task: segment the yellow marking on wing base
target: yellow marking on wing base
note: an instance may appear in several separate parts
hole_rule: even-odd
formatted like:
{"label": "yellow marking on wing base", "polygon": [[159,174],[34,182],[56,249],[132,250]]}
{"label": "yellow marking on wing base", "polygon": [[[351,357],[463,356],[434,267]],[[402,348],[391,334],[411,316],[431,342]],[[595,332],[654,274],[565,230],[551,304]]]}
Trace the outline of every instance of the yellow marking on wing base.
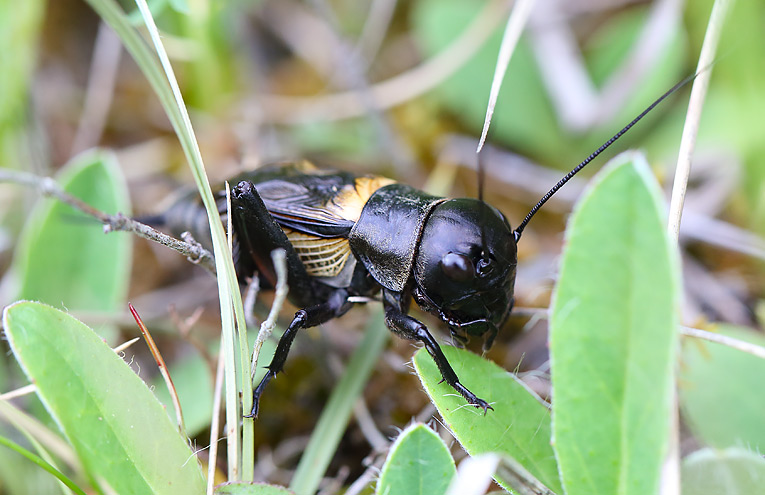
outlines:
{"label": "yellow marking on wing base", "polygon": [[329,211],[339,217],[356,222],[359,218],[362,210],[364,206],[371,196],[377,189],[395,182],[391,179],[379,176],[365,177],[356,178],[354,185],[346,185],[333,199],[326,207]]}
{"label": "yellow marking on wing base", "polygon": [[288,229],[284,229],[288,239],[295,249],[310,276],[321,277],[333,277],[339,275],[351,253],[349,241],[343,238],[322,238]]}
{"label": "yellow marking on wing base", "polygon": [[[288,239],[295,249],[308,274],[315,277],[334,277],[339,275],[351,254],[350,244],[347,238],[323,238],[284,228]],[[359,219],[362,209],[371,196],[378,189],[396,181],[378,176],[358,177],[352,185],[345,186],[322,208],[330,215],[355,222]]]}

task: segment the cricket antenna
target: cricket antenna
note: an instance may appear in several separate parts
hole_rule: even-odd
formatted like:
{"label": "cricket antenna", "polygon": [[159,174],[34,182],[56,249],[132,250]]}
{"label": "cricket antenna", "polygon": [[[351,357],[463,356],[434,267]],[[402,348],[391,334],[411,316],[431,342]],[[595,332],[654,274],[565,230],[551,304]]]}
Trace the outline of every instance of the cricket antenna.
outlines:
{"label": "cricket antenna", "polygon": [[519,240],[525,227],[531,219],[542,206],[564,185],[575,175],[594,159],[614,143],[665,99],[694,79],[701,71],[687,77],[676,84],[657,99],[635,118],[573,169],[543,196],[539,201],[530,211],[523,220],[513,232],[516,243]]}

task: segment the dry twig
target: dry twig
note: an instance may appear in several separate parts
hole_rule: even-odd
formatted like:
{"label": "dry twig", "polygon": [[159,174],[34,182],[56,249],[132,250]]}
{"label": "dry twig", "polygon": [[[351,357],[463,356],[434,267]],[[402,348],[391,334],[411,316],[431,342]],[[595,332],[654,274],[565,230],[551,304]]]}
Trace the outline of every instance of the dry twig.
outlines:
{"label": "dry twig", "polygon": [[0,182],[7,182],[36,188],[43,196],[56,199],[96,219],[104,225],[104,232],[120,231],[129,232],[168,247],[183,255],[193,263],[197,264],[211,273],[215,275],[215,267],[213,255],[197,243],[180,241],[147,225],[130,218],[120,213],[112,215],[101,211],[64,191],[52,178],[37,176],[29,173],[5,169],[1,169],[0,174]]}

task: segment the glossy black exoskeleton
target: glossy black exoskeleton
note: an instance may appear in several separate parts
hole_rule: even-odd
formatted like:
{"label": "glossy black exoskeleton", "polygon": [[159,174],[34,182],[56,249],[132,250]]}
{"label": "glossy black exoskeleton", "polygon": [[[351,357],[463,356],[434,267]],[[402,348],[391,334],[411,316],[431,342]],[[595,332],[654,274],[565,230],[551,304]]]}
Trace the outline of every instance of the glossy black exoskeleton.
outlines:
{"label": "glossy black exoskeleton", "polygon": [[[677,84],[569,173],[543,197],[514,231],[500,212],[478,199],[451,199],[433,196],[383,177],[321,171],[306,162],[276,164],[232,179],[231,202],[235,263],[240,280],[256,271],[272,285],[277,281],[270,252],[281,247],[286,253],[290,301],[300,308],[282,336],[264,378],[255,389],[251,416],[257,415],[259,399],[270,380],[282,370],[292,343],[299,329],[313,327],[345,314],[356,301],[381,293],[387,327],[401,337],[422,343],[435,361],[444,380],[465,398],[468,403],[486,411],[492,407],[462,384],[427,327],[408,313],[411,298],[424,310],[444,320],[456,341],[465,342],[470,336],[482,336],[487,350],[512,310],[517,259],[516,244],[531,217],[564,184],[668,96],[695,77],[694,75]],[[163,215],[166,225],[177,233],[188,230],[200,241],[210,237],[205,214],[197,203],[182,200]],[[219,211],[225,214],[225,193],[219,193]]]}
{"label": "glossy black exoskeleton", "polygon": [[[256,271],[272,285],[276,282],[270,253],[277,248],[285,249],[291,302],[300,308],[281,339],[267,373],[256,389],[252,415],[257,414],[258,400],[268,382],[283,368],[291,343],[299,329],[315,326],[345,314],[353,305],[349,298],[374,296],[381,291],[387,327],[399,336],[423,343],[437,364],[445,381],[461,394],[469,404],[488,410],[491,406],[471,392],[459,380],[427,326],[407,314],[412,297],[421,308],[442,318],[458,341],[464,342],[471,336],[484,336],[484,347],[488,349],[512,309],[516,261],[516,242],[507,220],[499,211],[477,199],[450,199],[433,196],[383,177],[321,171],[306,162],[277,164],[235,177],[231,194],[231,211],[235,242],[235,262],[240,279]],[[190,220],[205,218],[195,203],[180,202],[165,214],[168,225],[173,231],[190,230],[197,239],[205,239],[204,223],[200,221],[197,229]],[[220,196],[221,213],[225,212],[225,198]]]}

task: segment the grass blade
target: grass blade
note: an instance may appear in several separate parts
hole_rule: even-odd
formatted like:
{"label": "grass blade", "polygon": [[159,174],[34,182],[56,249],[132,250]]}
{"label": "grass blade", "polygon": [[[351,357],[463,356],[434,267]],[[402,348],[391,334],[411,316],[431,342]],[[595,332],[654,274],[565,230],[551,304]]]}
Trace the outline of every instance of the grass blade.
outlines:
{"label": "grass blade", "polygon": [[333,391],[306,448],[290,485],[290,489],[298,495],[311,495],[315,493],[347,426],[353,407],[387,342],[390,333],[384,324],[382,314],[378,310],[370,320],[361,342],[352,357],[342,377]]}
{"label": "grass blade", "polygon": [[84,491],[77,486],[74,482],[43,459],[30,451],[2,436],[0,436],[0,445],[7,447],[23,456],[54,476],[66,486],[78,495],[86,495]]}
{"label": "grass blade", "polygon": [[251,384],[246,373],[237,374],[235,359],[235,323],[243,332],[245,328],[241,299],[230,252],[227,248],[225,235],[217,210],[196,139],[172,69],[145,1],[137,0],[143,18],[154,41],[157,55],[153,53],[131,25],[129,20],[115,0],[88,0],[89,4],[117,33],[153,87],[177,135],[189,163],[207,213],[211,229],[219,287],[219,295],[221,310],[223,345],[225,349],[227,422],[230,428],[228,437],[229,479],[234,480],[240,479],[242,465],[246,466],[249,474],[254,463],[240,461],[243,445],[248,459],[254,458],[251,422],[245,421],[244,442],[240,435],[238,426],[241,420],[241,408],[239,403],[238,386],[241,382],[243,397],[251,396]]}
{"label": "grass blade", "polygon": [[480,152],[485,142],[500,89],[511,58],[516,45],[536,0],[520,0],[515,2],[506,26],[501,45],[493,78],[483,128],[476,152]]}

